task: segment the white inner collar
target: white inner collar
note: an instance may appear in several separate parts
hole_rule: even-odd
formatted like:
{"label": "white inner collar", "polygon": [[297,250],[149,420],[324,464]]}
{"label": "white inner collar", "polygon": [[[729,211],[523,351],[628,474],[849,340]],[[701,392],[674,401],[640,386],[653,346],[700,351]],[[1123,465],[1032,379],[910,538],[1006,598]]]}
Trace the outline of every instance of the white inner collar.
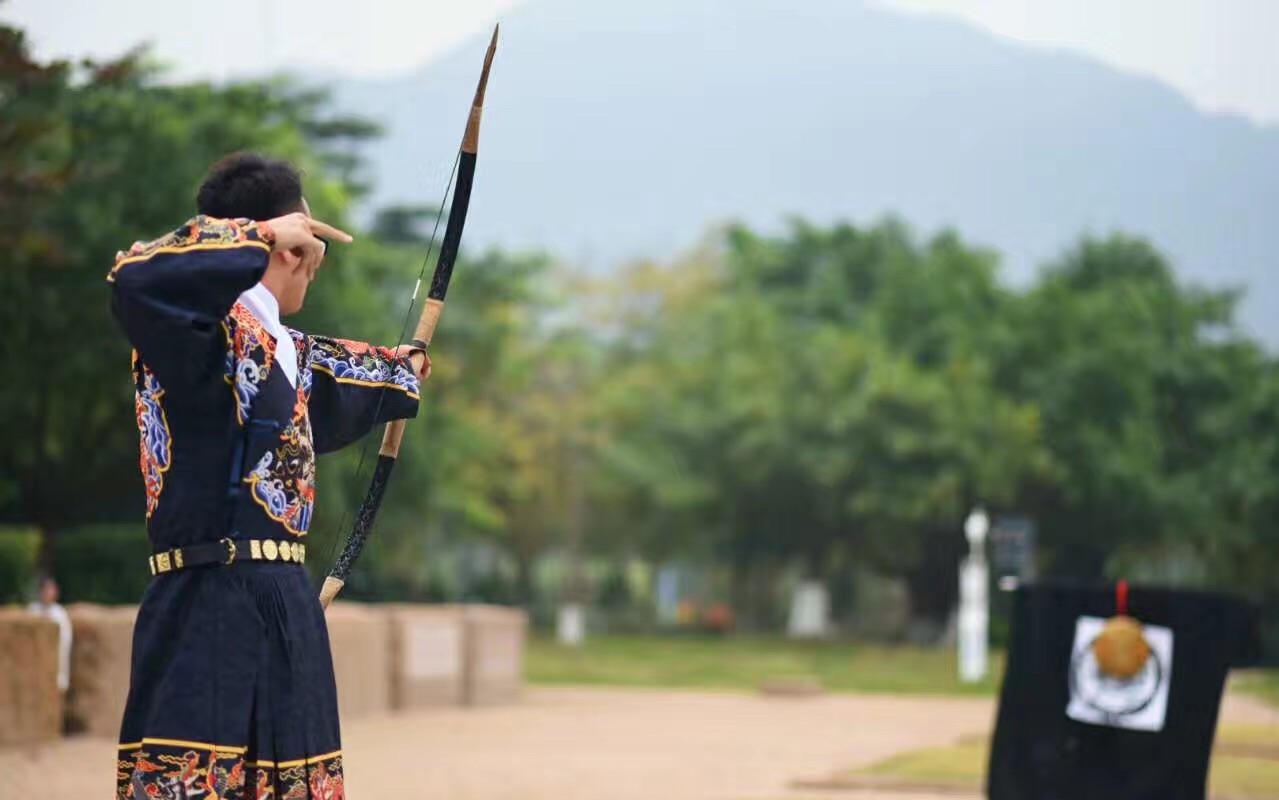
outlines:
{"label": "white inner collar", "polygon": [[297,387],[297,353],[293,338],[281,323],[279,315],[279,305],[277,299],[261,282],[240,295],[239,300],[263,325],[267,332],[276,340],[275,359],[291,385]]}

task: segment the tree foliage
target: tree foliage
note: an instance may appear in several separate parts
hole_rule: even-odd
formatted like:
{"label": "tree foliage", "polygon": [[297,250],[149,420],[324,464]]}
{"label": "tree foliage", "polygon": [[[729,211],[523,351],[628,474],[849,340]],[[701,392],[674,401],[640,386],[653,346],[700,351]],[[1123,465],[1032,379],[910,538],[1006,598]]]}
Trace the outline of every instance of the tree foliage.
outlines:
{"label": "tree foliage", "polygon": [[[1123,236],[1083,239],[1024,289],[1000,281],[998,257],[949,231],[920,238],[899,220],[867,226],[795,224],[772,236],[733,226],[674,264],[640,264],[607,277],[572,275],[539,254],[464,253],[433,348],[435,368],[418,420],[409,427],[373,542],[349,586],[355,597],[456,597],[466,589],[447,556],[462,544],[489,547],[513,564],[515,599],[532,599],[535,567],[547,553],[568,552],[618,563],[628,557],[721,565],[737,584],[793,568],[812,576],[839,580],[851,566],[906,580],[914,615],[941,621],[953,606],[963,518],[975,504],[1035,518],[1047,573],[1096,580],[1117,574],[1168,576],[1170,564],[1189,564],[1181,579],[1279,593],[1279,364],[1233,325],[1237,294],[1186,286],[1152,244]],[[191,213],[194,190],[208,164],[231,150],[260,149],[300,164],[315,213],[340,225],[369,182],[353,146],[377,134],[377,126],[329,108],[325,94],[284,82],[163,85],[141,51],[108,63],[38,63],[19,30],[0,26],[0,306],[9,335],[0,338],[0,357],[15,373],[0,395],[0,520],[47,532],[142,518],[127,346],[110,319],[104,276],[117,249],[168,230]],[[383,208],[353,246],[333,249],[296,325],[311,331],[392,344],[404,331],[414,279],[433,262],[428,244],[439,208]],[[312,562],[327,567],[364,492],[376,440],[322,460]]]}
{"label": "tree foliage", "polygon": [[205,84],[160,86],[142,51],[105,63],[39,63],[31,58],[22,32],[0,26],[0,217],[0,253],[0,312],[13,334],[0,339],[0,358],[22,368],[22,378],[0,394],[0,435],[6,443],[0,455],[0,517],[34,525],[46,533],[86,522],[136,519],[141,507],[136,466],[137,438],[127,422],[132,416],[128,347],[110,316],[105,276],[116,252],[136,240],[161,235],[194,213],[194,194],[204,172],[213,161],[232,150],[261,149],[293,160],[311,175],[308,185],[313,208],[339,223],[350,194],[342,182],[323,178],[345,142],[367,130],[353,127],[326,128],[322,96],[273,83],[247,83],[218,88]]}

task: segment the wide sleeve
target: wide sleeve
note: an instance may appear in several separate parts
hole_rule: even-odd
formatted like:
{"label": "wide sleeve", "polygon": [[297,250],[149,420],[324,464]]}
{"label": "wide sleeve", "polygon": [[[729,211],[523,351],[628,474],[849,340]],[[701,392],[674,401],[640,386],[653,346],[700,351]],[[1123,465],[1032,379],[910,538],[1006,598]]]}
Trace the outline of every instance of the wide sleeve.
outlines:
{"label": "wide sleeve", "polygon": [[308,407],[316,453],[335,451],[361,438],[377,424],[398,419],[408,419],[416,416],[419,403],[419,381],[408,358],[397,358],[390,349],[355,341],[318,336],[307,336],[307,361],[313,377]]}
{"label": "wide sleeve", "polygon": [[191,384],[211,374],[222,374],[226,340],[220,325],[241,293],[260,281],[270,261],[271,235],[264,225],[243,220],[225,220],[199,216],[167,235],[154,241],[137,243],[119,255],[107,279],[112,289],[112,312],[135,348],[166,389]]}

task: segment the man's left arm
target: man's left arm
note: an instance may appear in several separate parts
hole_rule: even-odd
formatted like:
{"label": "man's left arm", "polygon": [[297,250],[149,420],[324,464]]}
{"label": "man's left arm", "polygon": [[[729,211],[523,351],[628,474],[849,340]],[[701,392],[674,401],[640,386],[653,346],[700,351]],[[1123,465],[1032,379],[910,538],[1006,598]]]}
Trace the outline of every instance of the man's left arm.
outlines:
{"label": "man's left arm", "polygon": [[392,420],[414,418],[418,411],[421,383],[430,373],[429,357],[424,361],[422,370],[416,373],[408,356],[411,349],[408,345],[392,349],[355,341],[321,336],[306,336],[307,356],[312,375],[312,383],[308,406],[316,453],[333,452],[361,438],[375,426]]}

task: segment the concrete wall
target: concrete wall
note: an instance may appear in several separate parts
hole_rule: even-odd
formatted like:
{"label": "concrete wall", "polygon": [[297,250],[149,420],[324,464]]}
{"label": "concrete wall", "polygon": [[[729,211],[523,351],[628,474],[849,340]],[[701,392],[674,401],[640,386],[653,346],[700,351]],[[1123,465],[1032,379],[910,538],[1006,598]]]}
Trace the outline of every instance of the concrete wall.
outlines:
{"label": "concrete wall", "polygon": [[392,707],[397,711],[438,706],[460,705],[465,700],[465,684],[466,622],[463,607],[448,605],[404,605],[384,606],[391,630]]}
{"label": "concrete wall", "polygon": [[0,608],[0,746],[37,742],[58,737],[62,731],[63,704],[57,681],[59,637],[57,624],[28,614],[25,610]]}
{"label": "concrete wall", "polygon": [[[480,705],[515,702],[521,694],[527,618],[522,611],[492,606],[444,605],[383,605],[337,602],[326,612],[342,719],[346,721],[387,712],[443,706]],[[127,696],[136,608],[77,604],[69,607],[74,633],[66,714],[71,729],[106,738],[116,738]],[[58,636],[57,625],[17,609],[0,609],[0,745],[32,742],[59,736],[64,716],[63,700],[56,684]]]}
{"label": "concrete wall", "polygon": [[118,737],[129,684],[133,630],[137,613],[136,606],[104,606],[89,604],[74,604],[66,608],[73,624],[70,685],[68,696],[68,722],[71,730],[109,738]]}
{"label": "concrete wall", "polygon": [[464,614],[466,623],[465,676],[464,702],[469,705],[489,705],[516,702],[520,697],[523,681],[523,668],[527,623],[527,614],[521,610],[503,607],[474,605],[465,607]]}
{"label": "concrete wall", "polygon": [[335,601],[326,613],[337,688],[340,714],[343,721],[384,713],[391,709],[392,693],[391,628],[386,613],[378,606]]}

